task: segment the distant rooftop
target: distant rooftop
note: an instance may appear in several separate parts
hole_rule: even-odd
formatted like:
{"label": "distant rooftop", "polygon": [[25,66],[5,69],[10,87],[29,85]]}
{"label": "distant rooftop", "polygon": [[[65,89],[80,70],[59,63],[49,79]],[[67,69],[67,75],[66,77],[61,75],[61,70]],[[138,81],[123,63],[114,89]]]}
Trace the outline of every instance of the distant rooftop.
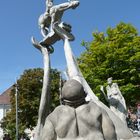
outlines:
{"label": "distant rooftop", "polygon": [[9,88],[0,95],[0,105],[3,104],[10,105],[11,104],[10,101],[10,93],[13,88],[13,86],[12,86]]}

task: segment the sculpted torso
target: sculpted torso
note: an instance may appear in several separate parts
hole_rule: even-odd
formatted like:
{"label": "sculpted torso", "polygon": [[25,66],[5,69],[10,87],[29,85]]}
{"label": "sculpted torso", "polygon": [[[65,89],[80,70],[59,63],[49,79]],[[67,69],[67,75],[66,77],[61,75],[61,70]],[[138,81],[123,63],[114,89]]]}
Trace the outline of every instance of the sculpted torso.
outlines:
{"label": "sculpted torso", "polygon": [[[89,115],[88,115],[91,110],[90,106],[82,106],[76,109],[71,108],[65,109],[61,112],[60,112],[63,117],[59,117],[57,120],[58,124],[56,124],[56,131],[58,135],[58,137],[62,139],[67,138],[74,138],[72,139],[78,138],[76,139],[81,138],[86,139],[87,136],[89,140],[90,139],[96,139],[100,137],[101,140],[103,139],[103,137],[101,133],[101,129],[100,125],[101,125],[99,121],[101,119],[101,115],[100,112],[96,114],[92,113]],[[88,116],[88,120],[87,118]],[[95,134],[96,132],[96,136]]]}
{"label": "sculpted torso", "polygon": [[[98,107],[94,106],[94,108],[92,103],[88,104],[85,104],[75,109],[71,107],[67,106],[61,106],[57,108],[56,109],[48,118],[48,119],[44,128],[42,140],[105,140],[103,133],[102,126],[103,117],[101,111]],[[50,132],[54,131],[52,139],[47,138],[48,136],[47,132],[48,130],[49,129]],[[52,129],[54,129],[55,130],[50,130],[50,127],[48,128],[48,124],[52,125]],[[109,140],[113,140],[113,139],[107,139]],[[116,140],[115,138],[114,139],[115,140]]]}
{"label": "sculpted torso", "polygon": [[116,83],[113,83],[110,87],[109,85],[106,87],[108,98],[112,96],[117,96],[119,93],[118,94],[119,90],[118,92],[118,87]]}
{"label": "sculpted torso", "polygon": [[60,11],[58,6],[55,6],[50,9],[50,14],[52,18],[52,23],[58,22],[59,24],[61,21],[61,19],[63,15],[64,11]]}

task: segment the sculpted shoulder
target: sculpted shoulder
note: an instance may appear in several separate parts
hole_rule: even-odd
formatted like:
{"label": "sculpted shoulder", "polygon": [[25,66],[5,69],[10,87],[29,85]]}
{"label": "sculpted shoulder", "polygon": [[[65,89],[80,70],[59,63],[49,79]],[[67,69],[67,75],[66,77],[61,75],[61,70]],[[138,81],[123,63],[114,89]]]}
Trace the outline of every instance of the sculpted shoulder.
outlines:
{"label": "sculpted shoulder", "polygon": [[97,104],[92,101],[90,102],[88,103],[90,104],[88,104],[91,110],[98,110],[102,111],[102,110]]}
{"label": "sculpted shoulder", "polygon": [[94,115],[94,117],[99,115],[102,114],[102,109],[95,103],[91,101],[91,102],[86,103],[88,104],[84,104],[76,108],[76,112],[79,114],[83,115],[86,114],[91,114],[89,115],[93,117]]}
{"label": "sculpted shoulder", "polygon": [[69,114],[72,112],[74,112],[74,108],[71,107],[66,105],[59,105],[59,106],[54,109],[54,110],[48,117],[50,120],[59,118],[61,116]]}
{"label": "sculpted shoulder", "polygon": [[65,113],[69,111],[70,110],[71,110],[75,109],[67,105],[60,105],[58,106],[57,106],[53,112],[54,113],[59,113],[57,114],[64,113]]}

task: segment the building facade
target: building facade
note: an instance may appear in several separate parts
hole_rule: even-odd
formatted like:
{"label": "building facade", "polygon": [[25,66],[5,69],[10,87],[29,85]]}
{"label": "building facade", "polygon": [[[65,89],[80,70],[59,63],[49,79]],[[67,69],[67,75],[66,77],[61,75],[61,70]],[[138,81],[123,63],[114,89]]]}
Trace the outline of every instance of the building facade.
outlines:
{"label": "building facade", "polygon": [[[12,86],[9,88],[1,94],[0,95],[0,121],[5,117],[7,112],[10,111],[11,107],[10,98],[10,93],[13,88],[13,86]],[[0,126],[0,140],[2,140],[3,135],[3,131]]]}

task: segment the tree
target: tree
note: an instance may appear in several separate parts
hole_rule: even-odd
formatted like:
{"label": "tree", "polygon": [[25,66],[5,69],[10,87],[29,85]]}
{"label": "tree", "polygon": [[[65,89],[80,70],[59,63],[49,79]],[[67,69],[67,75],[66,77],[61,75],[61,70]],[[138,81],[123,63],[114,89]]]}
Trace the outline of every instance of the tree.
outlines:
{"label": "tree", "polygon": [[[43,74],[43,69],[39,68],[35,68],[37,69],[31,69],[25,70],[18,80],[17,82],[18,94],[18,109],[19,127],[19,133],[22,134],[23,134],[25,129],[27,128],[31,128],[35,126],[37,121],[39,104],[41,95]],[[15,89],[14,87],[10,94],[11,98],[11,102],[12,106],[11,110],[3,120],[2,127],[10,133],[13,137],[14,140],[15,130],[15,124],[16,120],[15,113],[16,115],[15,104]],[[51,72],[50,76],[51,78],[51,91],[50,91],[52,96],[51,111],[59,104],[59,82],[60,78],[59,73],[56,69],[52,69]]]}
{"label": "tree", "polygon": [[106,32],[107,33],[99,32],[94,32],[93,35],[93,39],[89,44],[88,46],[83,40],[82,45],[85,45],[86,49],[86,51],[82,54],[81,55],[78,60],[81,70],[89,84],[95,93],[101,98],[99,86],[102,85],[106,86],[106,79],[113,76],[114,82],[117,82],[124,97],[126,101],[127,105],[131,105],[134,106],[137,101],[140,101],[140,95],[139,97],[140,89],[140,36],[138,36],[138,33],[136,29],[130,24],[126,24],[122,22],[121,22],[114,28],[109,27]]}

